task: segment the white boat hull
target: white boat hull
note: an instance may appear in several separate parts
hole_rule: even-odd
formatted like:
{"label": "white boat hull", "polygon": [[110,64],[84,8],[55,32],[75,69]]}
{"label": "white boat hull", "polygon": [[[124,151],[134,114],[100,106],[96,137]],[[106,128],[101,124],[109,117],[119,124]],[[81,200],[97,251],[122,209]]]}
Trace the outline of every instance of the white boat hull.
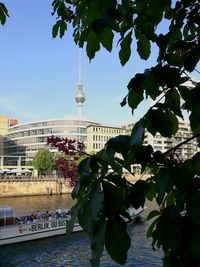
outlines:
{"label": "white boat hull", "polygon": [[[66,219],[56,219],[58,220],[43,221],[35,223],[26,224],[14,225],[2,227],[0,227],[0,245],[3,245],[15,243],[27,241],[38,239],[45,238],[53,236],[66,234],[67,228],[67,224],[68,220]],[[73,230],[73,232],[81,231],[82,229],[80,225],[79,224],[75,224]]]}

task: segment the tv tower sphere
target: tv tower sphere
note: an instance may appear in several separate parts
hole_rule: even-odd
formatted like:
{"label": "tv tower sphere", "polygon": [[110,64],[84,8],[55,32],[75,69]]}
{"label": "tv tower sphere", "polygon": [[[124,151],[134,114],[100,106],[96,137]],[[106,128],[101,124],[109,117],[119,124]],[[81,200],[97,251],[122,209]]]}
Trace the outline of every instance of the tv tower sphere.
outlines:
{"label": "tv tower sphere", "polygon": [[78,84],[77,87],[77,92],[75,98],[76,102],[79,104],[81,104],[85,102],[85,97],[83,91],[83,85],[82,84]]}

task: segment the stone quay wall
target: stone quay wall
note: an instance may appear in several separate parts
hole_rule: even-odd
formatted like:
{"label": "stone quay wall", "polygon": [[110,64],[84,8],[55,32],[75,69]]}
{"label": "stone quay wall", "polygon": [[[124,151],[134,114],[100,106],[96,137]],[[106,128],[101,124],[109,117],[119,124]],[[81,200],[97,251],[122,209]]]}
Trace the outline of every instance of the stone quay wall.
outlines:
{"label": "stone quay wall", "polygon": [[69,183],[63,180],[57,179],[37,179],[35,178],[30,180],[20,179],[1,179],[0,182],[0,197],[6,197],[21,196],[42,195],[49,195],[60,194],[71,193],[71,188],[69,185]]}
{"label": "stone quay wall", "polygon": [[[64,194],[71,193],[72,189],[67,181],[63,179],[59,178],[26,178],[28,179],[23,178],[19,178],[15,177],[14,179],[6,178],[8,179],[0,179],[0,198],[3,197],[23,196],[40,195],[49,195]],[[139,179],[141,179],[142,178],[138,175],[133,176],[131,175],[127,175],[126,178],[129,182],[134,183]],[[150,175],[146,175],[142,177],[143,180],[147,179]]]}

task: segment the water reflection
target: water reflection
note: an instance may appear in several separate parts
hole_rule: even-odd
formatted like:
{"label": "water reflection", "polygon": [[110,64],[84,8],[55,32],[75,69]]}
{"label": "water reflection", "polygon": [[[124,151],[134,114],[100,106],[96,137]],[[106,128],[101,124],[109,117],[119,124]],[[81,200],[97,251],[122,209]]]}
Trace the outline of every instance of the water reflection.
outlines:
{"label": "water reflection", "polygon": [[40,211],[53,210],[59,207],[62,209],[66,208],[70,208],[73,204],[74,203],[72,199],[70,194],[62,194],[64,195],[60,195],[46,196],[48,195],[40,196],[32,196],[18,197],[14,197],[0,198],[0,204],[3,205],[9,205],[13,207],[17,216],[21,214],[29,213],[35,211],[39,210]]}
{"label": "water reflection", "polygon": [[[0,248],[0,267],[77,267],[89,267],[90,253],[89,243],[87,235],[83,232],[79,232],[45,239],[5,246]],[[146,234],[148,223],[144,221],[133,225],[128,230],[131,237],[131,247],[128,253],[128,259],[126,267],[153,267],[162,266],[162,259],[161,261],[162,253],[159,251],[153,252],[151,245],[151,241],[146,239]],[[62,195],[60,196],[45,196],[23,197],[8,198],[0,199],[1,204],[7,204],[13,206],[15,209],[17,214],[25,213],[36,210],[52,210],[58,207],[64,208],[68,208],[72,206],[73,202],[70,195]],[[101,261],[100,267],[117,267],[120,266],[113,262],[109,255],[104,251]],[[155,208],[149,202],[148,207]],[[149,211],[145,211],[144,218],[148,212]]]}
{"label": "water reflection", "polygon": [[[88,239],[85,233],[81,232],[65,235],[67,236],[59,236],[36,241],[32,241],[24,243],[6,246],[1,248],[0,253],[0,262],[2,267],[6,266],[33,267],[83,267],[89,267],[90,254],[89,243]],[[144,266],[153,267],[161,266],[161,254],[159,251],[153,252],[150,245],[150,241],[146,240],[145,233],[147,224],[145,223],[137,223],[129,228],[129,232],[132,240],[131,247],[128,254],[128,262],[123,266],[132,267]],[[111,260],[108,254],[104,251],[100,266],[103,267],[115,267],[119,266]]]}

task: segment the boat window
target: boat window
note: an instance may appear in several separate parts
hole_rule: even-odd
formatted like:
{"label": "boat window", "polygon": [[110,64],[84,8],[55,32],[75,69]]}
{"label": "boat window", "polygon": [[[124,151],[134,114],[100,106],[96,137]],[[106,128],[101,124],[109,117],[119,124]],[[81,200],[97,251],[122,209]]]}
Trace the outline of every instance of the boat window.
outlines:
{"label": "boat window", "polygon": [[14,214],[13,208],[9,206],[0,206],[0,226],[5,226],[14,224],[15,217]]}

